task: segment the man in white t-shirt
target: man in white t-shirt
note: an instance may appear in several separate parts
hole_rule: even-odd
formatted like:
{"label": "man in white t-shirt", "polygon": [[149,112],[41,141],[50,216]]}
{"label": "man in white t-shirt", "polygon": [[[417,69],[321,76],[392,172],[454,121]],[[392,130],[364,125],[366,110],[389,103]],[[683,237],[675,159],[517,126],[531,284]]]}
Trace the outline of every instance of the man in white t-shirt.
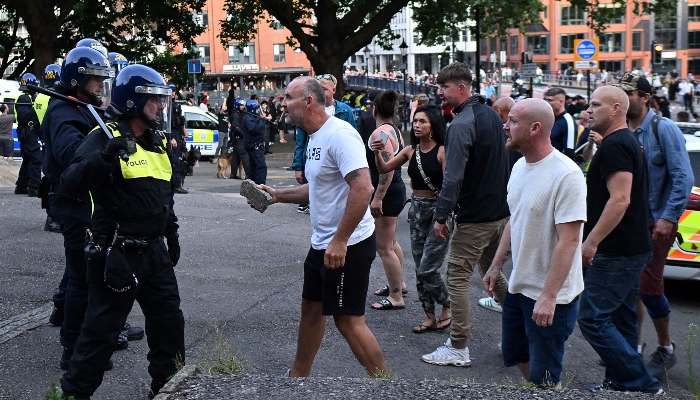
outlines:
{"label": "man in white t-shirt", "polygon": [[570,158],[555,150],[550,141],[550,134],[555,118],[552,108],[542,99],[527,99],[514,104],[504,128],[508,136],[506,149],[520,151],[524,156],[514,165],[508,185],[507,199],[511,215],[490,268],[483,279],[486,290],[490,295],[494,290],[496,281],[504,262],[513,254],[513,267],[503,309],[502,326],[502,351],[505,366],[517,366],[525,377],[534,384],[544,387],[559,387],[565,344],[575,325],[578,313],[578,297],[583,289],[581,248],[583,223],[586,219],[586,187],[581,170]]}
{"label": "man in white t-shirt", "polygon": [[364,313],[371,265],[376,255],[376,240],[374,232],[374,220],[369,211],[370,198],[374,190],[371,181],[363,144],[359,134],[350,124],[326,113],[324,88],[314,77],[300,77],[293,80],[287,87],[282,105],[287,107],[286,123],[300,127],[310,135],[306,151],[305,175],[308,183],[294,188],[276,190],[264,185],[258,187],[272,195],[272,203],[280,202],[309,205],[312,228],[311,246],[304,264],[304,279],[301,312],[295,361],[287,375],[291,377],[309,377],[315,355],[323,339],[327,315],[332,315],[336,326],[348,343],[358,360],[371,376],[386,373],[387,369],[382,351],[375,337],[365,323]]}

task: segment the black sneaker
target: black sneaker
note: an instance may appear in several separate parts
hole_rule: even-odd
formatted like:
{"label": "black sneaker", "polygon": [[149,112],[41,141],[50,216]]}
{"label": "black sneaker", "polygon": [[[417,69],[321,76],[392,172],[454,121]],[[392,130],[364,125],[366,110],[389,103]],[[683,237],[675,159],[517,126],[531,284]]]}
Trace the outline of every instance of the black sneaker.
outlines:
{"label": "black sneaker", "polygon": [[124,326],[124,331],[126,331],[127,339],[129,341],[134,341],[141,340],[144,338],[145,334],[144,329],[140,327],[133,327],[129,324],[127,322]]}
{"label": "black sneaker", "polygon": [[188,191],[184,189],[179,188],[175,188],[174,191],[174,193],[183,194],[188,194]]}
{"label": "black sneaker", "polygon": [[14,194],[22,195],[23,194],[28,194],[28,190],[26,187],[22,188],[18,186],[17,185],[14,191]]}
{"label": "black sneaker", "polygon": [[672,368],[677,362],[675,351],[675,343],[671,343],[675,352],[669,353],[663,346],[658,346],[656,350],[651,355],[649,360],[646,365],[648,372],[653,376],[658,379],[664,378],[668,370]]}
{"label": "black sneaker", "polygon": [[60,309],[55,306],[54,306],[51,314],[49,318],[49,324],[50,324],[54,326],[59,327],[61,326],[64,319],[64,310]]}
{"label": "black sneaker", "polygon": [[36,198],[40,197],[38,195],[38,189],[30,188],[29,189],[28,187],[27,192],[28,197]]}

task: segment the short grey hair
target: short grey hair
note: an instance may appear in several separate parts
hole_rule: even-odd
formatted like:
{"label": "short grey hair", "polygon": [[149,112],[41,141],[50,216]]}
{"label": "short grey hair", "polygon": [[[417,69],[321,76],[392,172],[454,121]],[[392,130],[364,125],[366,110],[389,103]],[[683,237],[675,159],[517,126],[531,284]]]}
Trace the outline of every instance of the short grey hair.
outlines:
{"label": "short grey hair", "polygon": [[312,77],[305,76],[296,78],[295,80],[300,80],[302,84],[302,97],[310,96],[314,98],[317,103],[325,106],[326,97],[323,87],[318,80]]}

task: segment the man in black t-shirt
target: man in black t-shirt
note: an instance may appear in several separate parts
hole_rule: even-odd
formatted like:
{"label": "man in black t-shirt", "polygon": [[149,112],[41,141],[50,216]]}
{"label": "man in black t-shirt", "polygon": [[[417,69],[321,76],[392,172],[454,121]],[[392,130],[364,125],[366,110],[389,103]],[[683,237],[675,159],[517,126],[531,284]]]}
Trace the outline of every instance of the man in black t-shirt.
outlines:
{"label": "man in black t-shirt", "polygon": [[603,141],[592,159],[587,176],[587,210],[588,220],[584,226],[584,242],[582,246],[583,265],[587,268],[584,279],[585,289],[581,295],[578,321],[582,334],[607,365],[602,388],[625,391],[638,391],[650,393],[663,393],[659,381],[648,373],[643,360],[632,345],[637,343],[636,299],[639,293],[639,281],[642,273],[651,259],[652,247],[651,237],[646,226],[648,207],[647,174],[645,160],[639,143],[627,127],[626,118],[630,100],[620,87],[604,86],[593,93],[588,111],[590,128],[603,136]]}

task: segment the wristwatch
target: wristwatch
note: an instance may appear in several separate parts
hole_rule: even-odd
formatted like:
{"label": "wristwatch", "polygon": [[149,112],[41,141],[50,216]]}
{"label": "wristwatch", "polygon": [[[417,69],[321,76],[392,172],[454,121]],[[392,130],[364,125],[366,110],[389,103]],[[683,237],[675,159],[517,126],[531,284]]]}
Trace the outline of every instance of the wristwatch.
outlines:
{"label": "wristwatch", "polygon": [[442,218],[436,219],[436,222],[440,224],[445,224],[446,222],[446,218],[444,217]]}

